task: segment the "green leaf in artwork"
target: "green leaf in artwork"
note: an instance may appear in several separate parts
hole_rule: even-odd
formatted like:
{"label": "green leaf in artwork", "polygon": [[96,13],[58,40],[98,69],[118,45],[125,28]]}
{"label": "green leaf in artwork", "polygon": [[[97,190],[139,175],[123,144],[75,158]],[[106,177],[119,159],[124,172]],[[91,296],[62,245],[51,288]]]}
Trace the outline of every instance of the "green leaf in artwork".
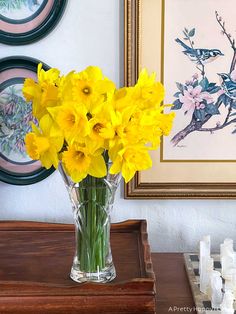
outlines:
{"label": "green leaf in artwork", "polygon": [[190,30],[188,34],[190,36],[188,37],[193,37],[195,34],[195,28],[194,28]]}
{"label": "green leaf in artwork", "polygon": [[173,96],[177,98],[178,98],[180,94],[183,94],[180,92],[176,92]]}
{"label": "green leaf in artwork", "polygon": [[211,104],[207,104],[205,108],[206,113],[211,115],[215,115],[220,113],[218,109],[214,104],[215,103],[209,103]]}
{"label": "green leaf in artwork", "polygon": [[188,32],[188,30],[185,26],[184,30],[187,34]]}
{"label": "green leaf in artwork", "polygon": [[181,109],[181,108],[183,104],[184,103],[181,103],[179,99],[176,99],[173,103],[173,107],[172,105],[171,110],[176,110]]}
{"label": "green leaf in artwork", "polygon": [[183,93],[184,89],[184,88],[183,84],[176,82],[176,85],[180,92]]}
{"label": "green leaf in artwork", "polygon": [[209,82],[207,78],[206,77],[204,78],[199,82],[201,83],[199,83],[203,90],[207,90],[208,86],[209,86]]}
{"label": "green leaf in artwork", "polygon": [[198,109],[194,111],[194,114],[197,120],[199,121],[203,121],[205,118],[206,114],[204,109]]}

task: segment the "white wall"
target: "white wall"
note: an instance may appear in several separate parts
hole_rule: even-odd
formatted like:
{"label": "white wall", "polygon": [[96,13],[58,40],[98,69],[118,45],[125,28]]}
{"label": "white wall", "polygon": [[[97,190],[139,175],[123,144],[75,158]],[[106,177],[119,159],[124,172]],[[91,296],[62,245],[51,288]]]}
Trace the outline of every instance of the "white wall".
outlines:
{"label": "white wall", "polygon": [[[121,0],[68,0],[68,5],[65,14],[56,29],[45,38],[36,43],[25,46],[8,46],[2,45],[0,51],[0,57],[15,55],[26,55],[40,59],[54,67],[58,67],[65,73],[72,69],[80,70],[89,65],[97,65],[101,67],[106,75],[113,80],[119,86],[123,76],[122,37],[123,32],[122,25],[122,13]],[[189,200],[158,200],[132,201],[123,199],[123,185],[118,192],[112,217],[113,222],[134,218],[140,219],[145,218],[148,222],[150,243],[153,251],[196,251],[198,241],[204,234],[212,234],[213,247],[216,251],[220,242],[226,237],[236,238],[236,202],[232,200],[193,201]],[[30,186],[16,186],[0,183],[0,219],[51,221],[52,222],[72,222],[72,215],[68,196],[58,172],[41,182]]]}

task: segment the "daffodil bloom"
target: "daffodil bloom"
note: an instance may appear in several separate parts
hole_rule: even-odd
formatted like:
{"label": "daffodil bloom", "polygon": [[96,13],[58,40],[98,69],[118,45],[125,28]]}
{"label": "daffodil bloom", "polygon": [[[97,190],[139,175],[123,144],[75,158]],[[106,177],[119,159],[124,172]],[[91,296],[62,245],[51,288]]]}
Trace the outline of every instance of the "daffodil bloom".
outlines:
{"label": "daffodil bloom", "polygon": [[73,101],[72,91],[73,87],[73,83],[75,75],[75,73],[76,72],[72,71],[66,75],[61,77],[59,82],[58,85],[58,95],[59,101],[58,106],[59,104],[63,105],[65,102],[72,101]]}
{"label": "daffodil bloom", "polygon": [[93,141],[98,141],[103,148],[108,149],[108,145],[107,141],[112,139],[115,135],[115,129],[113,125],[112,124],[112,116],[114,115],[114,111],[111,102],[104,102],[103,105],[98,108],[98,110],[94,111],[94,115],[89,120],[90,131],[89,136]]}
{"label": "daffodil bloom", "polygon": [[103,157],[101,154],[103,150],[98,149],[93,145],[86,145],[86,143],[75,143],[72,145],[67,147],[67,150],[62,153],[62,161],[64,168],[69,176],[71,177],[74,182],[79,182],[84,179],[88,175],[90,175],[99,178],[106,176],[107,170],[106,165]]}
{"label": "daffodil bloom", "polygon": [[51,108],[47,108],[52,117],[63,132],[66,140],[69,143],[76,141],[88,135],[90,130],[89,127],[88,120],[86,115],[87,111],[85,107],[82,103],[78,104],[74,102],[65,102],[64,105]]}
{"label": "daffodil bloom", "polygon": [[24,96],[27,102],[28,101],[34,101],[36,99],[40,99],[41,94],[41,90],[39,85],[31,78],[26,78],[24,82],[24,84],[22,90]]}
{"label": "daffodil bloom", "polygon": [[163,135],[168,136],[170,133],[173,123],[173,121],[175,117],[175,113],[171,112],[173,113],[170,113],[162,115],[163,116],[159,118],[159,123],[161,130],[162,128]]}
{"label": "daffodil bloom", "polygon": [[101,69],[97,67],[93,66],[89,66],[83,71],[74,76],[73,85],[73,96],[75,101],[82,102],[86,105],[87,111],[91,114],[93,114],[94,109],[102,102],[106,100],[107,94],[113,92],[115,88],[114,83],[106,78],[104,78]]}
{"label": "daffodil bloom", "polygon": [[90,131],[89,136],[92,140],[96,141],[100,141],[102,146],[105,146],[105,140],[110,139],[114,137],[115,133],[114,129],[109,121],[108,122],[106,118],[98,118],[96,117],[89,120]]}
{"label": "daffodil bloom", "polygon": [[144,111],[142,116],[140,116],[140,128],[143,135],[144,140],[147,142],[152,142],[153,144],[152,149],[156,149],[159,146],[160,142],[160,137],[164,135],[166,136],[169,135],[175,114],[176,113],[170,112],[172,113],[163,113],[163,109],[160,108],[159,110],[146,110]]}
{"label": "daffodil bloom", "polygon": [[141,110],[154,108],[160,105],[164,98],[165,91],[163,86],[160,82],[156,82],[155,79],[155,73],[153,73],[149,76],[146,70],[147,69],[145,69],[140,72],[139,78],[136,85],[132,88],[133,90],[133,99],[138,106]]}
{"label": "daffodil bloom", "polygon": [[40,119],[39,125],[40,129],[32,123],[33,132],[28,133],[25,138],[26,150],[28,154],[32,159],[36,160],[40,160],[43,166],[48,169],[53,165],[56,169],[58,166],[58,153],[61,149],[63,145],[64,139],[60,130],[53,129],[53,134],[50,133],[53,127],[53,123],[51,117],[48,115],[46,115]]}
{"label": "daffodil bloom", "polygon": [[38,66],[37,73],[38,78],[38,82],[40,85],[47,84],[54,84],[58,85],[60,80],[59,75],[60,75],[60,71],[58,69],[54,68],[50,69],[45,71],[42,67],[42,63],[41,62]]}
{"label": "daffodil bloom", "polygon": [[124,178],[126,183],[130,181],[134,175],[136,171],[145,170],[152,166],[152,161],[148,153],[147,148],[142,145],[132,145],[121,148],[119,141],[109,152],[109,156],[113,163],[110,169],[110,174],[116,174],[120,172]]}
{"label": "daffodil bloom", "polygon": [[[118,138],[123,141],[124,144],[134,144],[138,142],[142,136],[140,132],[140,128],[138,123],[137,122],[133,117],[133,113],[135,112],[135,108],[132,108],[128,107],[124,109],[122,110],[124,111],[114,111],[114,112],[111,116],[111,121],[115,131],[116,137]],[[110,143],[110,147],[113,146],[113,142],[111,139]]]}
{"label": "daffodil bloom", "polygon": [[56,69],[51,69],[47,71],[42,69],[42,65],[41,62],[38,66],[38,84],[32,79],[26,79],[23,88],[23,94],[27,101],[33,101],[32,106],[33,116],[39,119],[47,113],[47,107],[49,107],[57,105],[58,99],[58,89],[57,84],[59,84],[59,76],[60,72]]}
{"label": "daffodil bloom", "polygon": [[123,112],[123,110],[127,110],[128,107],[133,113],[136,109],[135,106],[136,106],[132,98],[133,94],[133,90],[132,89],[127,87],[123,87],[122,89],[116,90],[113,96],[114,108],[116,111]]}
{"label": "daffodil bloom", "polygon": [[117,126],[116,131],[117,136],[122,140],[124,144],[134,144],[140,142],[143,137],[142,130],[140,127],[140,125],[135,123],[136,122],[131,120],[129,123],[124,123]]}

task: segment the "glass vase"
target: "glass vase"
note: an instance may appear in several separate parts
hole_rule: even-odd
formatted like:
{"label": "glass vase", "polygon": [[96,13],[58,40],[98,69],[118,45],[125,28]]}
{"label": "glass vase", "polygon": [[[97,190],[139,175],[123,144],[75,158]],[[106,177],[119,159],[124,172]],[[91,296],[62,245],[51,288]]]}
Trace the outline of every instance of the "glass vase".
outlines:
{"label": "glass vase", "polygon": [[110,215],[114,201],[115,193],[120,181],[120,175],[108,175],[103,178],[96,178],[89,175],[79,183],[74,183],[65,172],[60,163],[59,169],[67,188],[72,205],[75,227],[75,254],[70,275],[71,279],[79,283],[86,282],[94,282],[105,283],[111,281],[116,277],[116,273],[112,258],[110,242]]}

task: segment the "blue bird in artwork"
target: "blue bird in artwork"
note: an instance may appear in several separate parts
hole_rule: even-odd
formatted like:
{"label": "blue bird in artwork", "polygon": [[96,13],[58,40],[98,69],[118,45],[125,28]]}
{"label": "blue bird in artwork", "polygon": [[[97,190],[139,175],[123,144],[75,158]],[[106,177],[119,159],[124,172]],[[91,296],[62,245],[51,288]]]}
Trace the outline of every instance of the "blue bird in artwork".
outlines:
{"label": "blue bird in artwork", "polygon": [[191,61],[197,64],[203,64],[209,63],[213,61],[220,56],[221,56],[225,55],[218,49],[203,49],[197,48],[199,49],[192,48],[187,45],[182,41],[178,38],[174,40],[181,45],[185,50],[184,49],[183,53],[188,56]]}
{"label": "blue bird in artwork", "polygon": [[230,98],[234,100],[236,100],[236,81],[233,81],[230,76],[229,74],[223,73],[218,73],[219,76],[221,80],[221,86],[226,95]]}

